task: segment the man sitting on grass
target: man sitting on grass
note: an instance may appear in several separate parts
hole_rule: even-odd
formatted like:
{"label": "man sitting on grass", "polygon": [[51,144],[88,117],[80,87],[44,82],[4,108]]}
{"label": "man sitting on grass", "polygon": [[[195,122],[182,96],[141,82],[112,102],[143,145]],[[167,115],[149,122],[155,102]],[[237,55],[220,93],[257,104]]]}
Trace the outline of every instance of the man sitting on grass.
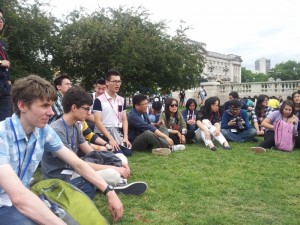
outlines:
{"label": "man sitting on grass", "polygon": [[44,224],[55,225],[65,224],[62,220],[52,213],[48,207],[34,194],[28,189],[30,180],[39,164],[44,152],[50,152],[56,156],[58,160],[69,165],[83,177],[85,182],[91,190],[97,188],[106,194],[111,214],[115,222],[123,216],[123,206],[113,189],[110,189],[106,182],[86,163],[77,157],[74,153],[64,146],[60,139],[53,129],[48,124],[49,118],[53,115],[52,106],[57,97],[54,87],[47,81],[37,76],[32,75],[16,81],[13,86],[12,92],[12,96],[15,112],[11,117],[0,123],[0,224],[24,224],[29,225]]}
{"label": "man sitting on grass", "polygon": [[221,133],[223,134],[227,141],[242,142],[250,141],[254,141],[257,142],[257,139],[255,138],[256,134],[256,129],[251,126],[249,122],[249,118],[246,110],[242,109],[241,108],[241,103],[238,99],[234,99],[229,102],[229,109],[224,112],[222,117],[221,126]]}
{"label": "man sitting on grass", "polygon": [[132,144],[132,150],[143,150],[155,148],[154,153],[158,154],[167,155],[171,153],[170,147],[174,145],[174,144],[171,138],[169,138],[167,128],[165,131],[157,129],[155,126],[151,125],[150,121],[147,114],[147,109],[148,103],[147,96],[140,94],[134,96],[132,101],[133,103],[133,110],[129,113],[128,117],[129,139]]}
{"label": "man sitting on grass", "polygon": [[[62,117],[50,125],[56,132],[66,147],[67,147],[76,154],[80,151],[85,155],[94,151],[92,148],[84,138],[79,125],[78,121],[84,121],[90,113],[90,108],[92,104],[92,99],[90,95],[82,89],[74,87],[68,90],[64,97],[62,102],[64,113]],[[126,194],[133,194],[138,195],[144,193],[147,187],[147,185],[143,182],[137,182],[126,185],[117,186],[121,180],[121,176],[127,179],[130,175],[129,167],[120,167],[109,165],[104,165],[88,162],[88,164],[104,178],[107,182],[115,187],[115,191]],[[41,162],[43,176],[45,179],[58,178],[75,185],[79,183],[86,183],[86,181],[80,177],[78,177],[68,165],[56,157],[51,152],[47,152],[43,155],[42,164]],[[94,195],[94,191],[87,192],[84,188],[78,187],[92,199]]]}

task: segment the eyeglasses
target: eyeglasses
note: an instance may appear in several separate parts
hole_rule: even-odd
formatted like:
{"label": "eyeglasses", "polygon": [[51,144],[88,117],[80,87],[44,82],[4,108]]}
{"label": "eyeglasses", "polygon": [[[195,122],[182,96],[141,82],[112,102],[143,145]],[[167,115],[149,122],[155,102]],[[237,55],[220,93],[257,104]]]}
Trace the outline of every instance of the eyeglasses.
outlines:
{"label": "eyeglasses", "polygon": [[114,83],[114,85],[118,84],[122,84],[122,81],[120,80],[116,80],[112,81],[108,81]]}
{"label": "eyeglasses", "polygon": [[89,107],[85,107],[81,106],[80,108],[84,109],[86,112],[89,112],[91,108]]}
{"label": "eyeglasses", "polygon": [[178,105],[176,104],[171,104],[170,107],[178,107]]}
{"label": "eyeglasses", "polygon": [[4,17],[0,17],[0,20],[3,22],[5,22],[5,18]]}

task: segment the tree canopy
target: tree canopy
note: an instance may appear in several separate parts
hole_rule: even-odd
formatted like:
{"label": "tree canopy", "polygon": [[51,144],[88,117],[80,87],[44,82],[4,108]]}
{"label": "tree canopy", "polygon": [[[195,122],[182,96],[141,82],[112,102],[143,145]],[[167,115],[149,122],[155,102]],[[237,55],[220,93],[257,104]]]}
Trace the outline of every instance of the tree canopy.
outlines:
{"label": "tree canopy", "polygon": [[145,93],[152,93],[157,91],[166,92],[198,86],[204,63],[204,59],[200,52],[200,46],[189,40],[185,34],[187,27],[180,27],[174,37],[167,34],[167,25],[163,21],[156,23],[150,21],[147,10],[143,8],[116,9],[104,8],[89,14],[82,10],[73,11],[64,18],[59,20],[46,11],[47,5],[37,0],[32,4],[25,3],[28,1],[4,0],[0,5],[3,9],[7,22],[3,36],[9,44],[9,55],[12,65],[12,73],[14,78],[21,77],[34,73],[46,78],[52,80],[55,74],[67,74],[87,89],[91,89],[96,80],[102,77],[110,69],[115,69],[121,72],[124,81],[122,86],[123,94],[128,94],[138,91]]}

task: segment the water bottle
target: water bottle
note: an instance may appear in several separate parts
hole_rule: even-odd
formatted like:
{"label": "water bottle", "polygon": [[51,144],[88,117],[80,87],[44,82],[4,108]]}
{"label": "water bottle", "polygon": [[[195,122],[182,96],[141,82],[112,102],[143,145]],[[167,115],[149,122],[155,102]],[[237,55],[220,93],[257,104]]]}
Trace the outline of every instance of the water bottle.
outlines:
{"label": "water bottle", "polygon": [[53,203],[52,202],[51,208],[55,215],[56,215],[60,218],[64,218],[65,214],[66,216],[66,211],[63,209],[59,207],[58,206],[57,204]]}

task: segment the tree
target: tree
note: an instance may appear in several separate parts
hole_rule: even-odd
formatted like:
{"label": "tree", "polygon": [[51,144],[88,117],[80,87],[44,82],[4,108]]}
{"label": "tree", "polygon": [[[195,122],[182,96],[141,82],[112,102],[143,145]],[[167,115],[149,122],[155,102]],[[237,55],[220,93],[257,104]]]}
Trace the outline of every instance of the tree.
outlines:
{"label": "tree", "polygon": [[250,70],[248,70],[244,67],[242,67],[241,70],[241,81],[242,83],[249,82],[263,82],[267,81],[268,77],[268,76],[262,73],[252,73],[252,71]]}
{"label": "tree", "polygon": [[141,90],[147,93],[155,92],[159,89],[164,92],[184,88],[189,88],[198,83],[203,65],[203,58],[199,52],[200,47],[190,42],[184,34],[185,29],[180,29],[175,37],[171,37],[165,33],[166,26],[165,22],[153,23],[149,20],[147,11],[142,8],[134,9],[133,8],[127,9],[120,8],[118,9],[102,9],[93,13],[90,15],[86,14],[81,10],[72,12],[62,24],[62,28],[57,39],[57,48],[53,55],[53,66],[58,69],[63,73],[66,73],[82,83],[85,88],[90,89],[97,79],[105,74],[108,69],[117,69],[124,75],[123,80],[122,90],[128,94]]}
{"label": "tree", "polygon": [[273,78],[275,79],[279,78],[284,81],[285,80],[299,80],[300,68],[300,63],[298,63],[295,61],[286,61],[288,62],[277,64],[270,72],[269,70],[268,76]]}
{"label": "tree", "polygon": [[0,6],[4,11],[7,23],[3,35],[9,46],[9,50],[8,52],[12,67],[11,71],[14,79],[19,77],[23,77],[29,74],[37,74],[49,80],[52,79],[51,61],[51,57],[53,49],[53,38],[57,29],[54,22],[58,21],[48,13],[40,8],[47,5],[36,0],[32,5],[25,2],[27,1],[7,0],[3,0]]}

